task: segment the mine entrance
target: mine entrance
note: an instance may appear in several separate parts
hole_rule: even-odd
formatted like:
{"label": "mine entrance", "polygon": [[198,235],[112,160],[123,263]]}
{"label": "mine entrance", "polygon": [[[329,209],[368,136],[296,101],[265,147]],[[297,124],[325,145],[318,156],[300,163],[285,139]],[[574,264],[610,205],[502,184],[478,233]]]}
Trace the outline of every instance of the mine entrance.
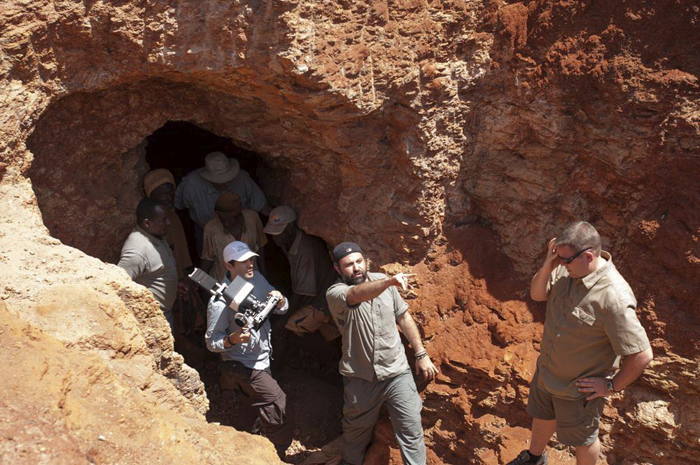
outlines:
{"label": "mine entrance", "polygon": [[[304,448],[319,447],[341,434],[339,418],[342,406],[342,379],[337,370],[340,353],[340,338],[327,343],[318,332],[300,337],[283,328],[283,317],[273,317],[273,374],[288,397],[287,403],[294,411],[300,436],[296,436]],[[219,151],[238,160],[241,166],[261,188],[273,206],[280,205],[279,199],[270,196],[264,171],[270,169],[258,154],[235,145],[231,139],[219,136],[188,122],[170,121],[145,139],[145,159],[149,169],[165,168],[172,172],[178,185],[189,172],[204,166],[205,155],[214,151]],[[241,393],[220,389],[217,367],[218,354],[212,354],[204,347],[202,327],[194,333],[176,335],[176,348],[183,356],[188,364],[198,370],[205,384],[210,403],[209,420],[232,426],[240,430],[249,431],[257,415]],[[287,296],[291,295],[291,286],[289,264],[281,249],[267,236],[268,242],[264,248],[264,275],[271,284]],[[188,238],[193,265],[198,266],[200,262],[195,246],[193,224],[186,211],[178,211]],[[260,214],[263,225],[268,218]],[[207,296],[202,291],[201,296],[204,302]],[[305,455],[302,449],[299,453],[299,459]]]}

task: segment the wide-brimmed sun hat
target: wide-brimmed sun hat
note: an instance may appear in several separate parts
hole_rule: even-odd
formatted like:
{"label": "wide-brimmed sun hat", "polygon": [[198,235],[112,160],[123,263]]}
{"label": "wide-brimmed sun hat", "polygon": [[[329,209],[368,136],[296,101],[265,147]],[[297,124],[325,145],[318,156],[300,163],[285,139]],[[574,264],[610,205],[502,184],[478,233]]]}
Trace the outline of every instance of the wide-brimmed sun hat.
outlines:
{"label": "wide-brimmed sun hat", "polygon": [[200,176],[209,181],[215,183],[226,183],[236,178],[240,171],[240,166],[238,160],[226,157],[225,153],[219,152],[212,152],[207,155],[205,159],[205,168],[199,172]]}

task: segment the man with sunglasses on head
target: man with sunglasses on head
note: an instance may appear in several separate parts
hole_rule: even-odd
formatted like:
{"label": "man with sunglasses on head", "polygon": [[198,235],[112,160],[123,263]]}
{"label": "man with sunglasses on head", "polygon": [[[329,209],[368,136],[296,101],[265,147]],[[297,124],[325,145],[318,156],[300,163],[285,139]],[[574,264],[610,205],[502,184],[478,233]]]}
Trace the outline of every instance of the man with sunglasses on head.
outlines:
{"label": "man with sunglasses on head", "polygon": [[576,448],[577,465],[595,464],[600,454],[599,421],[606,398],[623,390],[640,375],[653,357],[648,338],[635,313],[636,301],[631,288],[613,265],[611,255],[601,249],[600,236],[594,227],[586,222],[578,222],[569,226],[557,237],[548,242],[546,260],[532,280],[530,293],[533,300],[547,302],[546,319],[536,371],[531,382],[527,411],[533,418],[530,448],[521,452],[509,465],[532,464],[544,465],[548,463],[545,447],[555,431],[559,443]]}

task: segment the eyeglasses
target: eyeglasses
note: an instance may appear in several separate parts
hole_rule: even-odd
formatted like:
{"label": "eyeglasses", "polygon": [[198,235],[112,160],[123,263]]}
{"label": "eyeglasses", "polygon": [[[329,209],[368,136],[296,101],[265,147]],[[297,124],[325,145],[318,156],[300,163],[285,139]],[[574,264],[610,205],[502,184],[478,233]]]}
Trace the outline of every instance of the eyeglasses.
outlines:
{"label": "eyeglasses", "polygon": [[562,257],[557,254],[558,257],[563,263],[568,264],[572,263],[575,259],[582,255],[582,254],[588,250],[592,249],[594,247],[588,247],[578,252],[572,256],[568,258],[566,258]]}

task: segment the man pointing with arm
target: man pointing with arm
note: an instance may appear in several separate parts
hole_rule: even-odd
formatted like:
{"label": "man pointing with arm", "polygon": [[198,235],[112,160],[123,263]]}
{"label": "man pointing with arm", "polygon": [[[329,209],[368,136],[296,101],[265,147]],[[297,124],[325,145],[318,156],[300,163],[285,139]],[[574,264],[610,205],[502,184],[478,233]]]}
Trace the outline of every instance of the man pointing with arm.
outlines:
{"label": "man pointing with arm", "polygon": [[367,271],[367,264],[360,248],[356,243],[344,242],[333,250],[334,266],[341,280],[329,288],[326,294],[330,310],[342,335],[342,357],[339,368],[344,378],[344,462],[361,465],[383,403],[387,405],[404,464],[425,464],[426,456],[420,413],[422,406],[397,328],[397,323],[415,351],[417,372],[427,379],[433,379],[438,373],[422,344],[418,328],[408,312],[408,306],[398,293],[397,287],[406,288],[408,275],[398,274],[392,277]]}

